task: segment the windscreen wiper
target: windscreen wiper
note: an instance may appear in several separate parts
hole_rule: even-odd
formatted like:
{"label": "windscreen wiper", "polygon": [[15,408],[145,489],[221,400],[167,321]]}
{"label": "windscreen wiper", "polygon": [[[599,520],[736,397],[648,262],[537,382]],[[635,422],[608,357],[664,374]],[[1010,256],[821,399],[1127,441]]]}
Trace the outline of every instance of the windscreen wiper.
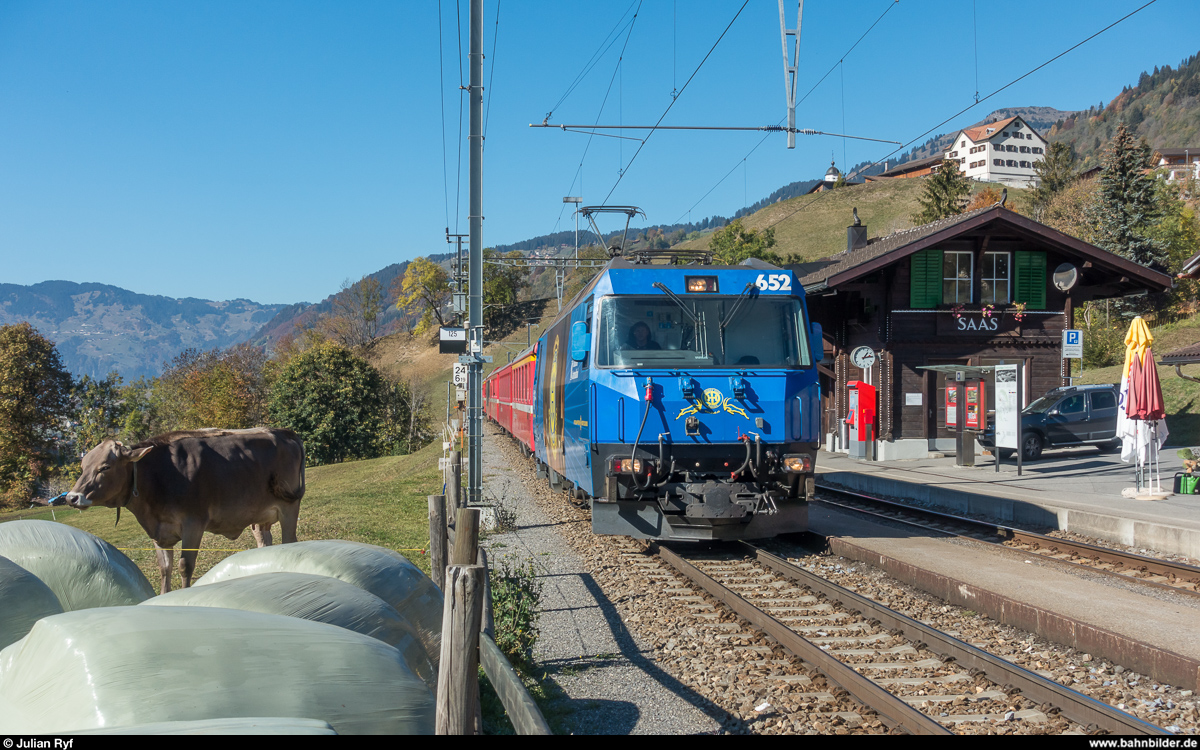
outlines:
{"label": "windscreen wiper", "polygon": [[755,288],[754,282],[749,282],[736,300],[730,309],[727,316],[723,316],[719,323],[719,330],[722,353],[722,360],[726,359],[725,342],[725,331],[727,326],[731,323]]}
{"label": "windscreen wiper", "polygon": [[678,295],[673,292],[661,282],[654,282],[652,286],[662,291],[679,306],[682,311],[691,319],[694,325],[698,325],[699,321],[695,313],[687,308],[685,301],[681,299]]}
{"label": "windscreen wiper", "polygon": [[708,356],[707,345],[707,332],[704,325],[703,312],[698,316],[696,312],[687,308],[686,302],[661,282],[654,282],[652,286],[665,293],[691,320],[696,331],[696,342],[700,347],[699,355]]}
{"label": "windscreen wiper", "polygon": [[720,323],[720,328],[723,337],[725,328],[730,324],[755,287],[754,282],[749,282],[734,303],[727,316],[723,317]]}

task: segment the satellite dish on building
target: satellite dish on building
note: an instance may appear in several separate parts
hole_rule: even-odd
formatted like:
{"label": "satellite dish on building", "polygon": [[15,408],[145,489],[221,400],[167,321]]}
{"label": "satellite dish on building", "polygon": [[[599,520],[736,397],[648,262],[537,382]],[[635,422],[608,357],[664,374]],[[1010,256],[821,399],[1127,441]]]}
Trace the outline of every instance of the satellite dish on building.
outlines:
{"label": "satellite dish on building", "polygon": [[1055,270],[1052,277],[1054,286],[1059,290],[1065,292],[1070,290],[1078,283],[1080,274],[1077,267],[1069,263],[1061,263]]}

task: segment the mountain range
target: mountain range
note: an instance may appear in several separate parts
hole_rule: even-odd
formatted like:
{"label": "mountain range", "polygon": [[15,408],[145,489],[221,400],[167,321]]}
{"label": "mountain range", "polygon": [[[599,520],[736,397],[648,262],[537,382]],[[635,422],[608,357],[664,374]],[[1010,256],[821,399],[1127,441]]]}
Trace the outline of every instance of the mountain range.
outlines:
{"label": "mountain range", "polygon": [[[0,283],[0,326],[27,320],[56,344],[66,366],[77,376],[102,377],[114,369],[128,379],[159,374],[163,364],[188,347],[211,349],[249,342],[270,348],[280,337],[332,310],[334,294],[317,304],[265,305],[246,300],[214,301],[140,294],[105,284],[49,281],[27,286]],[[1098,164],[1103,149],[1118,124],[1124,124],[1155,147],[1200,147],[1200,56],[1193,55],[1174,68],[1169,65],[1142,73],[1136,85],[1127,85],[1110,102],[1079,111],[1065,111],[1047,107],[1014,107],[997,109],[981,120],[981,124],[1018,115],[1053,141],[1069,142],[1084,168]],[[872,167],[866,162],[844,170],[851,179],[943,152],[958,130],[935,136],[892,161]],[[693,223],[630,228],[630,240],[639,241],[660,234],[681,237],[723,226],[729,219],[714,215]],[[387,292],[381,329],[384,334],[405,326],[405,318],[395,309],[391,286],[408,265],[400,262],[370,274]],[[816,180],[794,181],[731,216],[752,218],[761,209],[806,193]],[[497,248],[502,252],[510,250],[557,252],[574,240],[574,231],[540,236]],[[886,199],[882,197],[879,221],[887,222]],[[795,229],[802,235],[815,233],[818,226]],[[846,221],[840,214],[828,220],[831,226]],[[428,256],[436,262],[448,260],[449,254]],[[830,236],[831,247],[842,239]]]}
{"label": "mountain range", "polygon": [[0,326],[27,321],[43,335],[54,341],[65,366],[76,376],[104,377],[114,369],[128,379],[157,375],[163,364],[188,347],[207,349],[227,347],[248,340],[285,306],[265,305],[243,299],[216,301],[141,294],[105,284],[49,281],[31,285],[0,284]]}

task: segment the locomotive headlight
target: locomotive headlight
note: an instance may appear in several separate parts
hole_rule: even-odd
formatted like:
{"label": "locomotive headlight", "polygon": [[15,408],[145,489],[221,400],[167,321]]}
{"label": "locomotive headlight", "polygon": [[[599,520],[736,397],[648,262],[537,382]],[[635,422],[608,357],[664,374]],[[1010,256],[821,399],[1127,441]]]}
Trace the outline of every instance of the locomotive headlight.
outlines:
{"label": "locomotive headlight", "polygon": [[642,463],[640,459],[622,459],[616,462],[616,470],[621,473],[640,473],[642,469]]}
{"label": "locomotive headlight", "polygon": [[808,454],[792,454],[790,455],[785,455],[783,460],[785,469],[789,472],[798,473],[808,473],[812,471],[813,463],[812,456]]}

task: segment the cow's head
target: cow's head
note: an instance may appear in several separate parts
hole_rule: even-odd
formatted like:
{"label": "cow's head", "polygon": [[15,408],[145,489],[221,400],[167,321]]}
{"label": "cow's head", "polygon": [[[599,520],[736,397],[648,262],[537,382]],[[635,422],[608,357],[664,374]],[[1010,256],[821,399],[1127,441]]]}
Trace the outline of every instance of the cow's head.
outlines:
{"label": "cow's head", "polygon": [[98,505],[118,508],[126,505],[135,486],[134,473],[135,463],[143,458],[154,446],[137,449],[127,448],[117,441],[106,439],[82,458],[82,473],[67,496],[68,504],[73,507],[82,508]]}

